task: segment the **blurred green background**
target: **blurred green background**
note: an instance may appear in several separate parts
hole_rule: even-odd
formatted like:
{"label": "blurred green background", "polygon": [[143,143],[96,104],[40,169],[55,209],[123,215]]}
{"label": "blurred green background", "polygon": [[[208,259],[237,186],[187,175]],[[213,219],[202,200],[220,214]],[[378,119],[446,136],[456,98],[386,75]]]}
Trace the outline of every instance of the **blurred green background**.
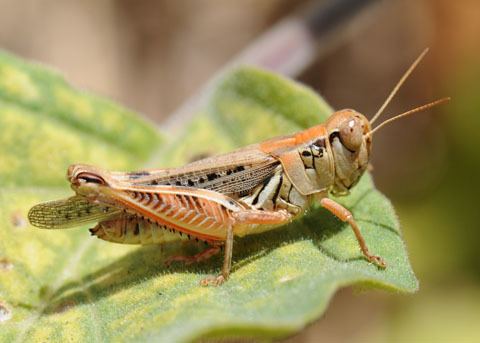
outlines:
{"label": "blurred green background", "polygon": [[[386,112],[385,117],[444,96],[453,97],[450,104],[399,122],[379,132],[374,139],[373,173],[378,188],[392,200],[399,216],[414,269],[420,281],[420,291],[412,296],[347,289],[337,294],[324,317],[288,341],[293,342],[399,342],[480,341],[480,210],[478,204],[480,169],[480,52],[480,2],[476,0],[451,1],[447,0],[385,1],[368,8],[360,23],[352,28],[346,37],[332,39],[335,43],[300,75],[299,79],[313,87],[336,109],[351,107],[369,116],[375,112],[406,68],[425,47],[431,47],[429,55],[402,89]],[[272,24],[304,5],[308,1],[266,0],[225,1],[217,0],[183,1],[128,0],[108,1],[0,0],[0,47],[23,57],[39,61],[59,69],[75,85],[107,96],[146,115],[159,124],[223,65]]]}

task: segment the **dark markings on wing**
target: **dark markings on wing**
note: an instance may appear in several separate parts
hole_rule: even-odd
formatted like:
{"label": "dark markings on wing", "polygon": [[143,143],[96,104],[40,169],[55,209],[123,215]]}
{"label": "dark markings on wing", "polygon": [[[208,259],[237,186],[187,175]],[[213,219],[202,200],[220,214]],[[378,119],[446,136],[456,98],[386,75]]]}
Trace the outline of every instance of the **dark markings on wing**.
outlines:
{"label": "dark markings on wing", "polygon": [[133,180],[134,180],[147,176],[151,175],[150,174],[150,172],[146,171],[138,171],[134,172],[131,172],[127,173],[128,177],[128,179]]}
{"label": "dark markings on wing", "polygon": [[172,185],[206,189],[216,191],[234,197],[239,197],[244,195],[271,177],[274,173],[276,168],[280,165],[279,161],[269,155],[255,149],[245,149],[224,155],[217,156],[194,162],[180,168],[151,171],[149,176],[132,182],[133,184],[145,186],[166,185]]}

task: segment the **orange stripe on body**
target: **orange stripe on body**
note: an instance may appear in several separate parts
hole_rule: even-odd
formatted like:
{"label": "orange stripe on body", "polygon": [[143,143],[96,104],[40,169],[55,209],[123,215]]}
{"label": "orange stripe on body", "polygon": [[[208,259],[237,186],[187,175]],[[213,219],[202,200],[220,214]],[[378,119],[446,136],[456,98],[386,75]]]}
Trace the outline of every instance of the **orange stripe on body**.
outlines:
{"label": "orange stripe on body", "polygon": [[283,149],[293,147],[297,144],[295,137],[287,137],[289,138],[275,139],[270,140],[260,143],[260,148],[263,152],[268,153],[270,153],[280,149]]}
{"label": "orange stripe on body", "polygon": [[323,125],[318,125],[297,133],[296,135],[295,133],[296,144],[300,144],[307,143],[316,139],[323,137],[327,135],[327,131],[325,126],[322,124]]}
{"label": "orange stripe on body", "polygon": [[294,148],[298,145],[306,143],[325,136],[327,135],[327,131],[325,126],[321,124],[299,132],[287,137],[279,138],[268,140],[259,144],[261,150],[266,153],[271,153],[280,152],[284,149]]}

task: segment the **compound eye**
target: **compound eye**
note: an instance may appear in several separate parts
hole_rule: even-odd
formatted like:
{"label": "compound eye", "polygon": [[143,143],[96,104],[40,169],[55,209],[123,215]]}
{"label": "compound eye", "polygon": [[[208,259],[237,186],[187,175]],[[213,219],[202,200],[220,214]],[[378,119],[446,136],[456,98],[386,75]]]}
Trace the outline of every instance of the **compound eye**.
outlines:
{"label": "compound eye", "polygon": [[76,179],[81,182],[86,183],[92,183],[104,185],[106,184],[105,180],[99,176],[91,173],[83,172],[77,175]]}
{"label": "compound eye", "polygon": [[339,133],[340,139],[343,145],[349,150],[353,152],[359,150],[363,140],[363,130],[364,132],[363,126],[360,121],[356,120],[352,118],[341,125]]}

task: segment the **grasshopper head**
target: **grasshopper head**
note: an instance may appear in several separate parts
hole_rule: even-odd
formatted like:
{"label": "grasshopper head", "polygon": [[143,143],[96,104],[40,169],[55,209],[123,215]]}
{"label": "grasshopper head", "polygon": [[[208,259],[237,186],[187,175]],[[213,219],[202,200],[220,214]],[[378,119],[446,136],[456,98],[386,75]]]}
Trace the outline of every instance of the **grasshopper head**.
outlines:
{"label": "grasshopper head", "polygon": [[374,133],[386,125],[398,119],[414,114],[450,100],[450,98],[443,98],[412,109],[386,120],[372,129],[371,126],[379,117],[408,77],[413,71],[429,50],[425,49],[404,74],[395,86],[385,101],[370,121],[363,115],[353,110],[348,109],[336,112],[327,121],[326,126],[334,158],[335,168],[335,183],[332,191],[339,193],[347,193],[350,188],[355,184],[368,166],[371,146],[371,140]]}
{"label": "grasshopper head", "polygon": [[423,111],[437,105],[447,102],[451,99],[447,97],[423,105],[397,115],[391,118],[386,120],[372,129],[371,125],[378,117],[382,111],[382,107],[377,113],[370,122],[364,115],[350,109],[347,109],[336,112],[330,117],[325,124],[334,160],[335,170],[334,185],[331,192],[342,194],[348,193],[349,189],[356,184],[368,166],[369,162],[373,134],[381,128],[390,123],[401,118]]}
{"label": "grasshopper head", "polygon": [[92,166],[80,164],[74,164],[69,167],[67,173],[67,179],[70,183],[72,188],[77,194],[85,196],[91,198],[96,197],[103,187],[109,187],[109,180],[106,172],[98,168]]}
{"label": "grasshopper head", "polygon": [[361,176],[368,167],[372,142],[370,133],[371,127],[367,118],[363,115],[351,109],[346,109],[334,113],[325,123],[333,155],[335,168],[335,180],[332,192],[341,194],[348,193],[349,189],[357,183]]}

